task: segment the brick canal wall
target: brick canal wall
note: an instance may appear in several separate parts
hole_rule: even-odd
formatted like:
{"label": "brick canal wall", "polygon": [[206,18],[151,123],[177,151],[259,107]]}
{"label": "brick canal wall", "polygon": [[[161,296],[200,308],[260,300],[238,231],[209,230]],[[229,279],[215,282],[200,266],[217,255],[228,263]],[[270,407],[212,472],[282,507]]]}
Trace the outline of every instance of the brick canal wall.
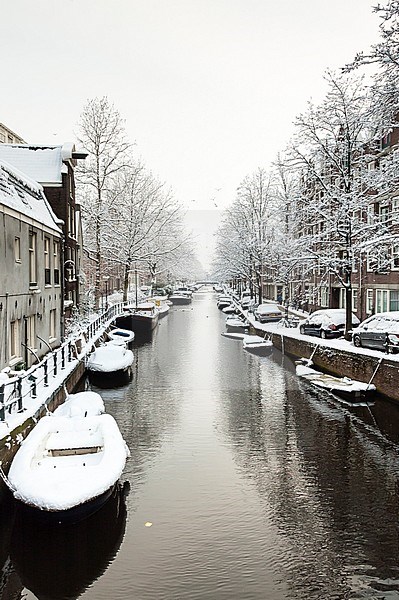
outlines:
{"label": "brick canal wall", "polygon": [[[271,333],[271,339],[274,346],[294,359],[303,357],[308,359],[317,347],[312,359],[315,365],[325,372],[341,377],[346,376],[367,383],[372,379],[372,383],[376,386],[378,393],[399,403],[399,362],[390,359],[388,355],[374,356],[332,348],[318,343],[318,337],[314,342],[290,336],[288,329],[283,332]],[[254,329],[258,335],[264,336],[265,332]]]}

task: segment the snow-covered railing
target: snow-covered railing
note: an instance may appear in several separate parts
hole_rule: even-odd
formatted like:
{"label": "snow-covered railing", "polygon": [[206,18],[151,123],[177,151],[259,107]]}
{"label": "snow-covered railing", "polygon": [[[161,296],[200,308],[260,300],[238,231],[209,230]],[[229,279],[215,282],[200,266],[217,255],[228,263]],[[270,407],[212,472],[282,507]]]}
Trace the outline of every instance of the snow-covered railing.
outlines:
{"label": "snow-covered railing", "polygon": [[91,350],[95,342],[115,318],[122,313],[124,308],[129,303],[119,303],[112,306],[99,316],[77,332],[72,338],[67,340],[58,348],[46,354],[43,359],[28,370],[10,377],[5,374],[0,379],[0,422],[6,422],[10,416],[25,412],[29,407],[45,405],[50,398],[52,393],[62,385],[78,362],[82,361]]}

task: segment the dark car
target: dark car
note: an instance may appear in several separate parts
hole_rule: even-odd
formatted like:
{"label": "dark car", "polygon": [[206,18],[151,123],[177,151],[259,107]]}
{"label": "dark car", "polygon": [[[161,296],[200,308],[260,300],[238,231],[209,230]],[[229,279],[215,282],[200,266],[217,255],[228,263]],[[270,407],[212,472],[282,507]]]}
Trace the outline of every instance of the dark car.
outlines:
{"label": "dark car", "polygon": [[388,352],[399,352],[399,311],[390,311],[392,312],[379,313],[370,317],[361,323],[354,332],[352,338],[353,344],[357,347],[364,347],[371,348]]}
{"label": "dark car", "polygon": [[[302,334],[318,336],[322,338],[332,338],[341,336],[344,333],[346,320],[346,313],[345,309],[327,309],[316,311],[300,323],[300,333]],[[352,314],[352,325],[357,326],[360,322],[356,315]]]}

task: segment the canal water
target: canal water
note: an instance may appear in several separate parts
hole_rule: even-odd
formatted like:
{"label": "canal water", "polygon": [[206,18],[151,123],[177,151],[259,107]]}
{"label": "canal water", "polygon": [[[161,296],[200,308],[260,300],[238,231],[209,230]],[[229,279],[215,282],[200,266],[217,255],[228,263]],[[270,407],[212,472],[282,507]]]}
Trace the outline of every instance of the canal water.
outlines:
{"label": "canal water", "polygon": [[[399,598],[399,552],[398,521],[399,499],[399,446],[391,441],[396,435],[397,408],[378,403],[378,407],[353,409],[327,395],[315,392],[296,377],[291,361],[276,350],[269,357],[257,357],[244,352],[241,342],[223,337],[225,315],[216,309],[216,296],[209,292],[198,292],[189,307],[173,307],[168,316],[162,319],[151,341],[137,345],[134,380],[122,388],[100,390],[108,411],[115,417],[131,451],[117,495],[93,518],[72,527],[44,527],[25,522],[10,503],[2,518],[2,600],[26,599],[55,600],[81,597],[96,600],[179,600],[388,599]],[[388,431],[380,433],[381,423],[385,423]]]}

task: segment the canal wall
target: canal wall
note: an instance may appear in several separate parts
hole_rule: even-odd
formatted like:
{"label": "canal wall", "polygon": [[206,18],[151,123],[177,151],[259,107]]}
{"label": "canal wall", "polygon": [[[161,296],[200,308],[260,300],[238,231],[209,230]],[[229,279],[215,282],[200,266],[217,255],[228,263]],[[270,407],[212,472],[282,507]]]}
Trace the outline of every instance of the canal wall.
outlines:
{"label": "canal wall", "polygon": [[[273,345],[286,355],[294,359],[311,357],[314,364],[323,371],[336,376],[347,377],[366,383],[372,382],[376,387],[378,393],[389,399],[399,403],[399,362],[389,355],[373,352],[363,354],[361,350],[347,351],[340,348],[333,348],[316,337],[314,342],[305,337],[301,339],[297,334],[290,334],[288,328],[281,331],[270,331],[269,335]],[[253,324],[256,335],[265,336],[265,329],[259,329]]]}

